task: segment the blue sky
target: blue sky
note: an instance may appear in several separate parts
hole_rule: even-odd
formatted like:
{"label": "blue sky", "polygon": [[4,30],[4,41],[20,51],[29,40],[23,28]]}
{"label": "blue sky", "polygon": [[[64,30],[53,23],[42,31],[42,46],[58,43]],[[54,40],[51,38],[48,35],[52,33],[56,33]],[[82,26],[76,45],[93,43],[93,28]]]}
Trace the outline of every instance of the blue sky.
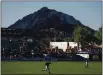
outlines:
{"label": "blue sky", "polygon": [[102,24],[101,23],[102,19],[101,21],[102,11],[101,13],[102,9],[101,11],[102,7],[100,6],[102,6],[101,2],[2,2],[2,27],[7,27],[14,23],[19,19],[21,19],[25,16],[36,11],[45,6],[46,6],[50,9],[55,9],[55,10],[63,12],[69,15],[71,15],[78,20],[82,22],[81,23],[92,28],[96,30],[100,27],[101,27]]}

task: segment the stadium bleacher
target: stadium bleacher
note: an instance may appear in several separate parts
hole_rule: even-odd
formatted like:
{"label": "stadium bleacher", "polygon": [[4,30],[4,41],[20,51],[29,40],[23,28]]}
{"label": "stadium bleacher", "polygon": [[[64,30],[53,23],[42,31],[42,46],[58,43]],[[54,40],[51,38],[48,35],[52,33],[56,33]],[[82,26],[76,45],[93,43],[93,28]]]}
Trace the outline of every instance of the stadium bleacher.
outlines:
{"label": "stadium bleacher", "polygon": [[[37,40],[33,37],[23,36],[19,37],[17,36],[18,34],[13,36],[10,35],[12,34],[7,35],[7,31],[5,35],[3,34],[5,33],[2,33],[1,40],[1,59],[4,60],[14,60],[12,59],[17,60],[22,60],[20,59],[25,60],[32,60],[30,59],[35,60],[41,59],[40,60],[44,58],[44,54],[49,54],[49,55],[52,59],[56,59],[61,60],[61,59],[64,60],[64,59],[66,60],[70,60],[73,59],[71,60],[75,59],[73,60],[79,59],[77,60],[82,60],[82,57],[81,57],[74,55],[78,52],[77,51],[73,49],[74,50],[66,50],[66,52],[62,52],[64,51],[61,49],[52,49],[48,48],[43,44]],[[102,60],[102,49],[100,48],[96,49],[87,49],[90,51],[88,51],[91,57],[94,55],[98,55],[99,56],[99,60]],[[28,42],[28,39],[31,39],[32,41],[29,40]],[[20,29],[19,33],[22,31]]]}

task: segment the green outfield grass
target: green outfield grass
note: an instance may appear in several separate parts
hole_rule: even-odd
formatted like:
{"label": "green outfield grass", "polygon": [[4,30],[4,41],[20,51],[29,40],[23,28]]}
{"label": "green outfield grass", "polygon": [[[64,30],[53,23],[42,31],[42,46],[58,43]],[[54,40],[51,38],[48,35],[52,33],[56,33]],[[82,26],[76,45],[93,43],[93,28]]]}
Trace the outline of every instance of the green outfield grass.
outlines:
{"label": "green outfield grass", "polygon": [[[51,66],[50,64],[50,69],[52,74],[102,74],[102,62],[89,62],[89,68],[85,68],[85,63],[83,62],[78,62],[72,61],[74,62],[69,61],[67,62],[52,62]],[[48,72],[46,71],[42,71],[42,70],[44,67],[45,62],[38,62],[30,61],[32,62],[28,61],[14,61],[10,62],[9,60],[9,62],[5,61],[2,61],[1,64],[1,73],[4,74],[48,74]]]}

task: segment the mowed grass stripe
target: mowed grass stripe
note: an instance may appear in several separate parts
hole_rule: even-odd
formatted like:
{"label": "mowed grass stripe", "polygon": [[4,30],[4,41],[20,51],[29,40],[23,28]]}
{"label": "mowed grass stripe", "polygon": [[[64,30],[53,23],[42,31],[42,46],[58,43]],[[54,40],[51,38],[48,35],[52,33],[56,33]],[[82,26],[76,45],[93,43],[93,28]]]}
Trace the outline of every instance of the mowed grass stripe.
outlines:
{"label": "mowed grass stripe", "polygon": [[[51,66],[50,64],[51,73],[54,74],[102,74],[102,62],[89,62],[89,68],[85,68],[85,62],[73,62],[69,61],[71,62],[67,61],[69,62],[52,62]],[[45,64],[44,66],[45,62],[35,62],[31,61],[33,62],[27,61],[21,61],[23,62],[19,61],[11,61],[13,62],[2,61],[1,64],[1,69],[2,67],[1,72],[3,74],[48,74],[48,72],[46,71],[42,71],[42,70],[45,66]]]}

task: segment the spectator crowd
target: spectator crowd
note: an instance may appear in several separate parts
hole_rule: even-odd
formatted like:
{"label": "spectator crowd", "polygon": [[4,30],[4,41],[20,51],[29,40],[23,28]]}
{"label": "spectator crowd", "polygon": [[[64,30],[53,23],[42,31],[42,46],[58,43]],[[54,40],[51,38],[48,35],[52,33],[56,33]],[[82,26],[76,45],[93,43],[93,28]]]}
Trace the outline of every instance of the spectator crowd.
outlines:
{"label": "spectator crowd", "polygon": [[[45,54],[47,54],[53,58],[71,58],[71,56],[76,55],[74,54],[78,53],[78,49],[76,48],[70,48],[66,49],[65,53],[62,49],[58,49],[58,47],[51,49],[49,47],[45,47],[40,44],[38,43],[40,42],[38,42],[33,39],[33,42],[32,40],[30,41],[25,41],[28,39],[24,38],[21,38],[17,39],[16,37],[16,40],[14,39],[1,38],[1,58],[10,58],[8,59],[17,58],[22,58],[20,59],[24,58],[28,58],[26,59],[33,58],[38,58],[36,57],[44,58],[45,56]],[[88,52],[90,54],[102,54],[102,48],[83,48],[82,51]]]}

